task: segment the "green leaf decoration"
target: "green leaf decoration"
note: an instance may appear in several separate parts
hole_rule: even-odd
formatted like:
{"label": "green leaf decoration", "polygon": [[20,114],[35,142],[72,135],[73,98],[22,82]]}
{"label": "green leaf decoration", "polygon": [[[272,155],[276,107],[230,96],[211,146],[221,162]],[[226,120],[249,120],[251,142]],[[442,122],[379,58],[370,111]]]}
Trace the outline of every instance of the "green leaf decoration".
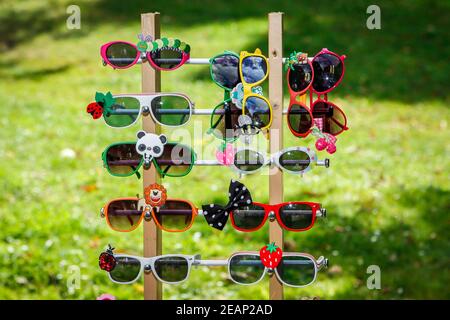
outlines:
{"label": "green leaf decoration", "polygon": [[275,242],[273,242],[267,245],[267,250],[271,253],[276,252],[277,248],[278,248],[275,244]]}
{"label": "green leaf decoration", "polygon": [[190,48],[191,49],[189,44],[186,44],[184,51],[185,53],[189,53],[190,52]]}
{"label": "green leaf decoration", "polygon": [[100,92],[96,92],[95,96],[95,100],[97,103],[104,102],[105,98],[105,95],[104,94]]}
{"label": "green leaf decoration", "polygon": [[186,47],[186,43],[185,42],[181,42],[179,48],[180,50],[184,51],[185,47]]}
{"label": "green leaf decoration", "polygon": [[167,47],[169,44],[169,39],[164,37],[164,38],[161,39],[162,42],[164,47]]}
{"label": "green leaf decoration", "polygon": [[174,42],[173,47],[175,48],[179,48],[181,44],[181,41],[178,39],[174,39]]}
{"label": "green leaf decoration", "polygon": [[115,100],[112,95],[111,92],[107,92],[106,96],[105,94],[105,100],[104,98],[105,103],[105,107],[109,107],[113,105],[115,102]]}

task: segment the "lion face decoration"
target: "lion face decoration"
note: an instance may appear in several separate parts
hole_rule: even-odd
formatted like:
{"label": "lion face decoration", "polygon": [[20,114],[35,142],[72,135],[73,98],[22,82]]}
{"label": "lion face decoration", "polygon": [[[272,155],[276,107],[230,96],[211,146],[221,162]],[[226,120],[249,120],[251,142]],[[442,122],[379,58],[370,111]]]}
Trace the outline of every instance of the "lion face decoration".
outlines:
{"label": "lion face decoration", "polygon": [[150,161],[154,158],[160,157],[163,154],[164,146],[167,142],[166,136],[162,134],[158,136],[158,135],[150,133],[145,133],[147,132],[141,130],[137,134],[136,151],[144,157],[144,163],[146,167],[150,166]]}
{"label": "lion face decoration", "polygon": [[155,183],[150,185],[145,188],[144,193],[146,204],[151,206],[152,207],[160,207],[165,204],[167,197],[167,192],[164,186]]}

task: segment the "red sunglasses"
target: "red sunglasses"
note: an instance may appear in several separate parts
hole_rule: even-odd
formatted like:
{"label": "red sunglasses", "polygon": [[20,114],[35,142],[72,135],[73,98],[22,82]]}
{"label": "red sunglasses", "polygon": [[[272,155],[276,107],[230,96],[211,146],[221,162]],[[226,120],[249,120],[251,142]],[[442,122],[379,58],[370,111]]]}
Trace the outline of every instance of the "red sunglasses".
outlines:
{"label": "red sunglasses", "polygon": [[255,231],[261,228],[269,217],[270,221],[272,221],[276,219],[283,229],[291,231],[305,231],[310,229],[314,224],[317,217],[326,217],[326,209],[322,208],[319,203],[307,202],[287,202],[274,205],[270,205],[254,202],[250,205],[231,211],[230,216],[233,227],[237,230],[245,232],[250,232]]}

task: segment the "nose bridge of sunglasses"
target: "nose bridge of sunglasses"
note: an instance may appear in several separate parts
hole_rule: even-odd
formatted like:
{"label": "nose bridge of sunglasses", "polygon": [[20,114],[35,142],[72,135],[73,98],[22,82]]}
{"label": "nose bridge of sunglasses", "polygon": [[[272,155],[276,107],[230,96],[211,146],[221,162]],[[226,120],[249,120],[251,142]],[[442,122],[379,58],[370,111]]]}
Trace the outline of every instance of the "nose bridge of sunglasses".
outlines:
{"label": "nose bridge of sunglasses", "polygon": [[146,221],[150,221],[152,218],[152,207],[147,205],[146,207],[145,205],[145,209],[144,218]]}
{"label": "nose bridge of sunglasses", "polygon": [[145,264],[144,267],[144,271],[146,274],[150,274],[152,271],[151,265],[149,264]]}

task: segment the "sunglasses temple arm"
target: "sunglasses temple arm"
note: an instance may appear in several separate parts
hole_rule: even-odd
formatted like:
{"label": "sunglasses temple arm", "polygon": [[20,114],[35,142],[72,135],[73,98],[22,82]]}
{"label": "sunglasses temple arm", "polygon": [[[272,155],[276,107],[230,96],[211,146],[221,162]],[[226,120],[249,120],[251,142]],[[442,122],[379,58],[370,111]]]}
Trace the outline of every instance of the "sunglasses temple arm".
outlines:
{"label": "sunglasses temple arm", "polygon": [[328,259],[323,256],[320,256],[317,261],[316,263],[318,270],[320,270],[324,268],[327,268],[328,266]]}
{"label": "sunglasses temple arm", "polygon": [[228,264],[228,260],[202,260],[198,259],[200,260],[195,260],[194,264],[198,266],[227,266]]}
{"label": "sunglasses temple arm", "polygon": [[327,158],[326,158],[322,160],[317,160],[316,165],[319,166],[323,166],[327,168],[330,166],[330,160]]}

